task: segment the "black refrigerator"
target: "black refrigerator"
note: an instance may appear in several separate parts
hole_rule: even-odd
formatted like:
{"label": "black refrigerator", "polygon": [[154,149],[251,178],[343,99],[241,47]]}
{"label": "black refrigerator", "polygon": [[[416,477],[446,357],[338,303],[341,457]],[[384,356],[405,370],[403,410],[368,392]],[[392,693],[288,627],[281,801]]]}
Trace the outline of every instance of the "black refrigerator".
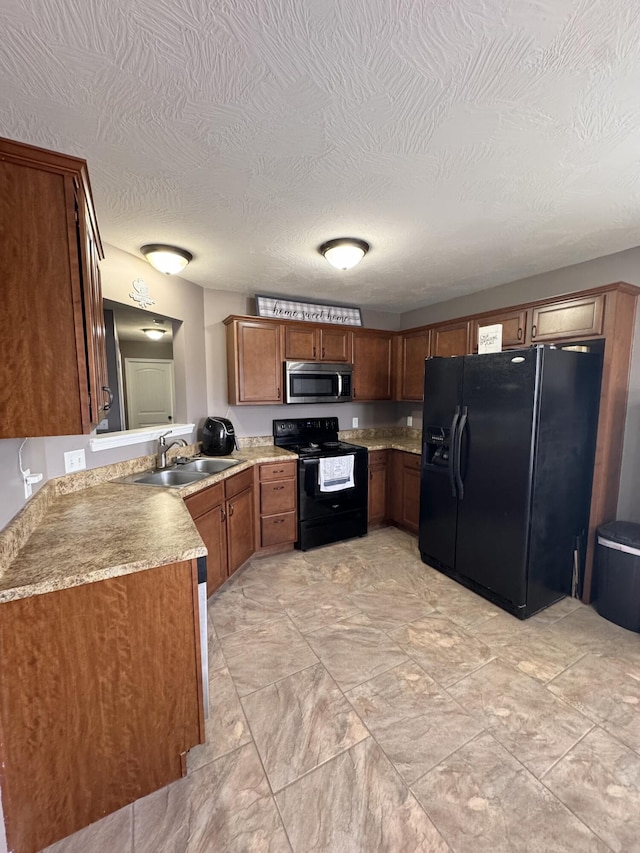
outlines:
{"label": "black refrigerator", "polygon": [[567,595],[579,593],[586,547],[601,378],[601,355],[538,346],[526,349],[450,358],[433,357],[425,361],[419,544],[422,560],[523,619]]}

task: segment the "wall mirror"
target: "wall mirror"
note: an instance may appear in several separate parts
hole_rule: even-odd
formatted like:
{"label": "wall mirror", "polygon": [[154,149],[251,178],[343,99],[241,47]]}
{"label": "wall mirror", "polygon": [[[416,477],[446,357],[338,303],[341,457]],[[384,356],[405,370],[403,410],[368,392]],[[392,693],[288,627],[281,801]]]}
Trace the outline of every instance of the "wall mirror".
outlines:
{"label": "wall mirror", "polygon": [[108,414],[98,426],[96,431],[97,435],[147,427],[170,425],[175,421],[175,382],[173,356],[173,341],[174,331],[180,321],[134,307],[105,299],[103,305],[105,320],[107,356],[109,383],[113,396],[113,401]]}

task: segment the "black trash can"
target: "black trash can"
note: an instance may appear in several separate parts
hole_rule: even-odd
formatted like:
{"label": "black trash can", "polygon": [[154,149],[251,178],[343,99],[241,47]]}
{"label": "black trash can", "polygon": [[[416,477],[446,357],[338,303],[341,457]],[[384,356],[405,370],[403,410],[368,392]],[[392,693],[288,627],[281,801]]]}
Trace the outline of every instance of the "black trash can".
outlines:
{"label": "black trash can", "polygon": [[597,549],[596,560],[597,592],[596,609],[601,616],[629,630],[640,632],[640,524],[617,521],[600,526],[597,532]]}

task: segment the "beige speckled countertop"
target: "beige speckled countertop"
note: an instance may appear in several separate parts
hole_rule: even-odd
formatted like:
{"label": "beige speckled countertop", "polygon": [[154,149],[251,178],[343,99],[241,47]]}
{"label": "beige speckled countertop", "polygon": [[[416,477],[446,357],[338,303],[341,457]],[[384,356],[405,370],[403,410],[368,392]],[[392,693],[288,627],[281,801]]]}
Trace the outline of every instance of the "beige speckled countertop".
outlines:
{"label": "beige speckled countertop", "polygon": [[[49,481],[0,534],[0,603],[123,575],[169,563],[189,560],[207,554],[184,502],[184,498],[259,463],[297,459],[294,454],[276,447],[262,439],[247,439],[243,447],[229,457],[242,460],[237,466],[180,488],[161,488],[112,482],[117,478],[151,469],[156,458],[149,456],[86,471]],[[373,450],[391,449],[420,454],[420,438],[417,430],[386,429],[342,431],[339,437]],[[199,449],[193,445],[187,452],[192,455]]]}

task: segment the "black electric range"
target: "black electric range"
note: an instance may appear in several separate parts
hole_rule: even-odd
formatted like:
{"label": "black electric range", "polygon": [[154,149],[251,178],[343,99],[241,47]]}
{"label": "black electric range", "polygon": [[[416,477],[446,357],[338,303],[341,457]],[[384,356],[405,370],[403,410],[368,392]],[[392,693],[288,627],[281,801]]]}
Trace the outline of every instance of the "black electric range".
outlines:
{"label": "black electric range", "polygon": [[339,423],[337,417],[324,418],[273,420],[274,445],[294,451],[298,456],[298,537],[296,547],[303,550],[366,534],[367,529],[368,481],[368,453],[366,448],[338,440]]}

